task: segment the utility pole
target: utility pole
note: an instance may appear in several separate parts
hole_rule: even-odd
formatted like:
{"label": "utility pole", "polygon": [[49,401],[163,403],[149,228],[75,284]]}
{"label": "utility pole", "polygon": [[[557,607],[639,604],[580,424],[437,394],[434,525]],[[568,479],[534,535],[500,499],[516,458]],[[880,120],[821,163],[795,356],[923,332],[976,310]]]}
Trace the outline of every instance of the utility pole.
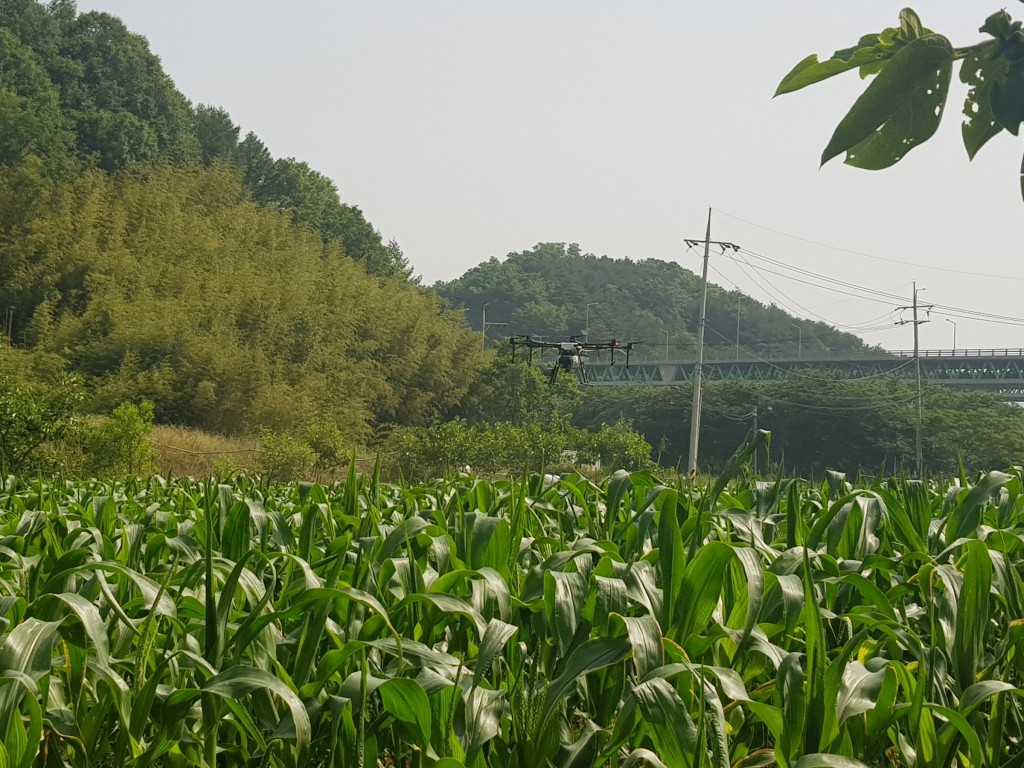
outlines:
{"label": "utility pole", "polygon": [[486,307],[488,306],[489,302],[483,304],[482,311],[482,351],[486,351],[486,339],[487,341],[486,332],[487,327],[486,314]]}
{"label": "utility pole", "polygon": [[589,342],[589,317],[590,307],[599,304],[599,302],[591,302],[586,304],[586,313],[585,330],[584,334],[586,342]]}
{"label": "utility pole", "polygon": [[691,414],[691,423],[689,447],[688,471],[691,476],[696,475],[701,409],[701,391],[706,315],[707,292],[708,282],[707,278],[711,244],[713,243],[721,248],[723,252],[728,249],[738,252],[739,246],[732,243],[711,240],[711,221],[712,209],[709,208],[706,234],[703,241],[686,239],[684,243],[690,248],[703,243],[704,247],[702,277],[702,293],[697,340],[697,357],[694,369],[693,382],[693,400]]}
{"label": "utility pole", "polygon": [[796,327],[798,330],[798,359],[802,359],[802,326],[798,324],[791,323],[791,327]]}
{"label": "utility pole", "polygon": [[742,293],[737,292],[737,304],[736,327],[735,356],[735,360],[738,361],[740,353],[740,314]]}
{"label": "utility pole", "polygon": [[[917,472],[919,478],[923,476],[922,420],[922,386],[919,347],[919,325],[930,321],[918,319],[919,306],[918,301],[918,291],[916,281],[912,283],[913,289],[912,306],[897,308],[901,310],[912,309],[912,320],[908,321],[904,320],[898,321],[896,325],[914,324],[914,344],[913,355],[916,371],[916,414],[915,437],[915,449]],[[932,306],[928,306],[925,310],[930,312]]]}
{"label": "utility pole", "polygon": [[488,327],[503,326],[507,326],[511,324],[507,322],[488,322],[486,319],[486,308],[490,302],[488,302],[483,305],[482,314],[482,350],[486,351],[487,331]]}
{"label": "utility pole", "polygon": [[[758,433],[758,408],[755,406],[752,412],[753,420],[753,439],[756,440]],[[755,477],[758,472],[758,455],[759,451],[756,448],[753,455],[753,470]]]}

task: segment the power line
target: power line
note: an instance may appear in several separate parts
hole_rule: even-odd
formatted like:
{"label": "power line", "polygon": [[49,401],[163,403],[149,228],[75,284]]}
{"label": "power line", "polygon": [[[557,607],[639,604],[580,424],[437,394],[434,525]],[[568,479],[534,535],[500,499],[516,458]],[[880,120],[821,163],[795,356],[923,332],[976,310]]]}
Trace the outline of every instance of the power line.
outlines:
{"label": "power line", "polygon": [[742,222],[798,241],[841,252],[864,257],[878,261],[931,270],[974,277],[981,277],[1005,280],[1024,281],[1024,277],[963,270],[901,260],[884,257],[844,248],[798,236],[742,218],[720,210],[715,209],[716,213]]}
{"label": "power line", "polygon": [[[761,267],[757,267],[758,272],[772,274],[803,284],[813,287],[864,300],[891,306],[899,306],[899,301],[906,301],[902,297],[898,297],[894,295],[890,298],[882,299],[867,295],[853,293],[826,285],[823,285],[805,280],[783,273]],[[872,289],[867,289],[862,286],[855,286],[856,288],[873,292]]]}
{"label": "power line", "polygon": [[[780,404],[789,405],[809,410],[823,412],[853,412],[869,410],[876,408],[883,401],[879,400],[859,406],[831,406],[806,403],[802,403],[775,398],[771,398],[771,402]],[[908,404],[912,402],[913,398],[904,397],[898,400],[885,401],[891,404]]]}
{"label": "power line", "polygon": [[[892,329],[893,323],[878,324],[881,319],[893,317],[894,309],[859,323],[847,324],[835,322],[794,301],[795,304],[809,314],[813,315],[832,327],[858,333],[876,332],[882,330]],[[711,264],[711,269],[724,281],[738,291],[743,292],[739,285]],[[771,296],[770,292],[762,286],[743,269],[741,265],[737,262],[743,272],[756,286]],[[755,266],[747,262],[743,262],[756,271],[761,271]],[[857,299],[863,299],[860,295],[848,294]],[[782,291],[772,284],[780,294]]]}
{"label": "power line", "polygon": [[[949,305],[933,304],[935,310],[943,310],[952,317],[1010,325],[1024,325],[1024,318],[1001,315]],[[739,252],[803,275],[823,280],[828,280],[853,289],[861,290],[874,295],[895,299],[906,300],[896,295],[840,280],[804,269],[791,266],[779,261],[744,249]],[[753,265],[744,259],[744,263],[759,272],[771,274],[813,287],[878,303],[896,305],[892,302],[865,295],[860,296],[833,287],[805,280],[780,272]],[[728,257],[736,261],[735,256]]]}
{"label": "power line", "polygon": [[[859,290],[872,295],[903,301],[905,297],[897,294],[842,280],[832,275],[821,274],[805,268],[797,267],[748,249],[742,249],[742,253],[758,260],[764,261],[774,266],[794,272],[805,276],[827,281],[828,284],[836,284],[850,289]],[[831,285],[818,286],[830,290]]]}

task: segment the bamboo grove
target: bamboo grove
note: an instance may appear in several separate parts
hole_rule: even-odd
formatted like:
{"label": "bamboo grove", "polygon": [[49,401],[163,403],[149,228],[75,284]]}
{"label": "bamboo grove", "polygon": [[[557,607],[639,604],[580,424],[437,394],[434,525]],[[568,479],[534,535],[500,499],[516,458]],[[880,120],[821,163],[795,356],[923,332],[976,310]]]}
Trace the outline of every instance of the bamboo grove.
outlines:
{"label": "bamboo grove", "polygon": [[616,473],[599,485],[576,475],[493,482],[459,475],[420,486],[392,485],[353,473],[336,486],[150,480],[71,484],[4,480],[0,495],[0,766],[208,766],[612,767],[1015,766],[1024,764],[1021,668],[1024,640],[1022,567],[1024,472],[994,472],[935,486],[901,478],[859,487],[835,473],[818,485],[791,479],[756,482],[744,476],[749,446],[713,486],[665,485],[648,472]]}

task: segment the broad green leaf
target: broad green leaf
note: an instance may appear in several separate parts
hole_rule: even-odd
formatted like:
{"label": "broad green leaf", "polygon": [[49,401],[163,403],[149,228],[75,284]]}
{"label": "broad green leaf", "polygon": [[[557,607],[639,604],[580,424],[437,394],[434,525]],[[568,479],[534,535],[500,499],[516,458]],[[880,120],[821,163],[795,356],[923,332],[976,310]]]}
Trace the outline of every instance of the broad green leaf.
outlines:
{"label": "broad green leaf", "polygon": [[869,768],[866,764],[854,759],[837,755],[817,753],[805,755],[797,760],[792,764],[792,768]]}
{"label": "broad green leaf", "polygon": [[881,43],[878,35],[870,35],[862,38],[856,46],[835,52],[830,59],[820,62],[816,54],[810,55],[797,64],[781,81],[775,93],[776,96],[798,90],[846,71],[882,62],[892,57],[895,47]]}
{"label": "broad green leaf", "polygon": [[564,698],[574,689],[580,678],[589,673],[621,662],[628,657],[631,650],[629,643],[625,638],[595,638],[578,645],[567,658],[563,670],[549,685],[540,719],[542,723],[549,723],[551,716]]}
{"label": "broad green leaf", "polygon": [[994,73],[990,94],[990,101],[993,115],[1000,124],[1013,135],[1018,135],[1021,122],[1024,122],[1024,60],[1010,58],[1006,70]]}
{"label": "broad green leaf", "polygon": [[960,74],[961,81],[969,86],[963,109],[964,119],[962,126],[962,135],[964,144],[970,159],[993,137],[1002,131],[1004,127],[996,117],[993,110],[992,93],[994,85],[1009,74],[1009,63],[1005,58],[994,55],[994,43],[970,52],[961,65]]}
{"label": "broad green leaf", "polygon": [[822,156],[822,164],[846,151],[848,164],[874,170],[888,167],[901,159],[913,148],[933,135],[939,124],[952,72],[953,50],[948,40],[938,35],[930,35],[913,41],[898,51],[869,85],[837,127]]}
{"label": "broad green leaf", "polygon": [[639,617],[628,617],[615,614],[615,618],[622,622],[626,630],[632,651],[633,659],[638,679],[643,681],[652,670],[661,666],[664,658],[661,629],[654,617],[647,615]]}
{"label": "broad green leaf", "polygon": [[506,703],[504,692],[474,687],[463,696],[463,710],[464,722],[463,743],[466,754],[466,762],[472,764],[476,756],[487,742],[496,737],[501,731],[500,719],[505,709]]}
{"label": "broad green leaf", "polygon": [[632,692],[643,715],[643,722],[667,768],[689,768],[694,762],[698,745],[698,730],[681,698],[673,686],[661,678],[655,678],[637,685]]}
{"label": "broad green leaf", "polygon": [[[43,730],[43,715],[36,697],[38,693],[35,683],[29,676],[23,673],[7,673],[0,676],[0,714],[3,718],[0,722],[0,729],[6,733],[4,743],[8,764],[13,768],[28,768],[34,764]],[[27,724],[19,708],[23,702],[28,712]]]}
{"label": "broad green leaf", "polygon": [[382,699],[382,704],[385,711],[411,729],[416,739],[415,743],[424,747],[428,753],[432,751],[430,747],[431,733],[431,711],[427,695],[416,681],[405,678],[393,678],[383,683],[378,689]]}
{"label": "broad green leaf", "polygon": [[659,558],[663,595],[662,614],[659,618],[663,631],[673,625],[676,602],[682,584],[685,567],[685,554],[677,515],[678,493],[666,490],[663,494],[666,503],[660,503],[658,532]]}
{"label": "broad green leaf", "polygon": [[204,693],[232,699],[237,699],[256,690],[263,690],[272,693],[281,699],[289,711],[294,729],[297,753],[304,753],[310,744],[311,736],[311,724],[305,707],[297,695],[280,679],[263,670],[251,667],[234,666],[217,675],[205,684],[202,689]]}
{"label": "broad green leaf", "polygon": [[976,680],[977,670],[982,666],[989,618],[989,600],[992,576],[992,565],[987,546],[981,541],[969,541],[964,548],[964,556],[962,560],[963,580],[956,611],[956,625],[952,652],[954,668],[958,682],[966,691]]}
{"label": "broad green leaf", "polygon": [[560,652],[564,654],[569,652],[580,620],[583,606],[588,590],[588,585],[584,576],[577,572],[547,571],[545,575],[545,613],[557,639]]}
{"label": "broad green leaf", "polygon": [[835,713],[841,726],[848,718],[860,715],[874,708],[885,677],[886,672],[884,668],[873,672],[868,671],[864,665],[856,660],[846,665],[844,670]]}
{"label": "broad green leaf", "polygon": [[668,768],[658,755],[650,750],[643,748],[637,748],[630,752],[622,764],[622,768]]}
{"label": "broad green leaf", "polygon": [[805,678],[799,655],[794,653],[786,657],[779,669],[776,684],[776,700],[780,703],[785,726],[782,730],[775,747],[780,762],[787,765],[801,753],[804,741],[808,704]]}
{"label": "broad green leaf", "polygon": [[953,542],[971,534],[976,530],[981,520],[981,513],[983,505],[1007,483],[1011,480],[1011,476],[1005,472],[993,471],[987,473],[979,482],[964,495],[963,499],[956,504],[952,512],[948,517],[944,529],[944,537],[946,546],[951,546]]}
{"label": "broad green leaf", "polygon": [[30,617],[17,626],[8,634],[0,651],[0,670],[11,670],[23,673],[37,681],[44,675],[50,672],[52,660],[51,650],[56,639],[60,622],[46,622]]}
{"label": "broad green leaf", "polygon": [[493,618],[488,624],[481,641],[474,671],[473,686],[478,687],[490,669],[494,660],[519,628],[515,626]]}

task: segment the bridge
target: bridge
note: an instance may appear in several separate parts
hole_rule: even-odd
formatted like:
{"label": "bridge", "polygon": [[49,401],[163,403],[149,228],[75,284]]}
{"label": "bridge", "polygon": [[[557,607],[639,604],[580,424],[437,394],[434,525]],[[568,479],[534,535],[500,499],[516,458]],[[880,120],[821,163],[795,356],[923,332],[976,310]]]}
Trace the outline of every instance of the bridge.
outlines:
{"label": "bridge", "polygon": [[[912,350],[897,350],[860,357],[759,359],[750,357],[728,360],[703,361],[703,381],[777,381],[803,371],[825,372],[851,378],[888,377],[916,380],[916,367]],[[959,388],[995,392],[1008,401],[1024,402],[1024,349],[958,349],[954,350],[920,350],[919,355],[922,381]],[[652,361],[648,362],[632,362],[628,368],[622,363],[592,362],[587,365],[589,384],[606,386],[634,384],[656,386],[687,385],[692,379],[696,361]]]}

